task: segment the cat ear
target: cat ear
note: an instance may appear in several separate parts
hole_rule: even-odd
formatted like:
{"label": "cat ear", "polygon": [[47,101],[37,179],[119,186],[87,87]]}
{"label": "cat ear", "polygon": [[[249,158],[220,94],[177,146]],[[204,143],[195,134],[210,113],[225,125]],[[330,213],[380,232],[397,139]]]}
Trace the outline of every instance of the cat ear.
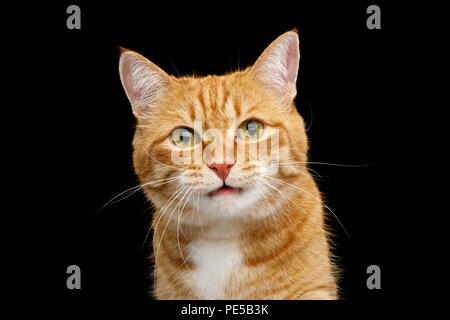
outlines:
{"label": "cat ear", "polygon": [[152,105],[156,103],[161,95],[171,82],[170,76],[157,66],[136,52],[124,49],[121,49],[121,54],[119,64],[119,68],[120,78],[128,98],[132,106],[133,112],[137,117],[144,115]]}
{"label": "cat ear", "polygon": [[293,100],[296,95],[296,82],[299,65],[300,56],[299,47],[299,38],[296,31],[289,31],[280,36],[267,47],[253,66],[251,71],[254,75],[264,86],[277,92],[282,99]]}

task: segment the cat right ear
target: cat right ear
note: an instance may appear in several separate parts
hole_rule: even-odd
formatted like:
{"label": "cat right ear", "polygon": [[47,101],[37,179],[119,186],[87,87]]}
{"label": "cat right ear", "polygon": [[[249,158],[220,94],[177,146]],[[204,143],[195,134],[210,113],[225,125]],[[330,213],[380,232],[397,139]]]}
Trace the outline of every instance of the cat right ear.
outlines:
{"label": "cat right ear", "polygon": [[121,82],[124,88],[132,107],[133,112],[136,117],[141,117],[158,101],[162,94],[167,88],[171,81],[170,76],[157,66],[141,55],[133,51],[124,49],[121,48],[121,52],[119,64],[119,70]]}

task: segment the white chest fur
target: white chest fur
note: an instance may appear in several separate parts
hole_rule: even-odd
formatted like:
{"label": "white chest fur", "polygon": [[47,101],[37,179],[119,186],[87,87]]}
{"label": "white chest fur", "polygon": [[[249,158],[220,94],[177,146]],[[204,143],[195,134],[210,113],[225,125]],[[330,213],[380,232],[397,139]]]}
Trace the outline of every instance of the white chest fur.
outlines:
{"label": "white chest fur", "polygon": [[240,267],[242,257],[237,240],[199,240],[189,244],[189,254],[196,267],[192,273],[190,279],[191,284],[197,293],[199,299],[223,299],[226,286],[228,285],[231,274]]}

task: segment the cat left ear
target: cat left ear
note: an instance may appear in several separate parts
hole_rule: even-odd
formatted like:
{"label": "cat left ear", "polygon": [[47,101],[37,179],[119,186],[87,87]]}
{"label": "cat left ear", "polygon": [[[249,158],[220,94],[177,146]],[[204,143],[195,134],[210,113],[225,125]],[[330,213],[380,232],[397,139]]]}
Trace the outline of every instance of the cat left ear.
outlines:
{"label": "cat left ear", "polygon": [[157,66],[141,55],[133,51],[124,49],[121,48],[121,54],[119,64],[119,68],[120,78],[129,100],[132,106],[133,112],[137,117],[143,116],[160,98],[170,84],[171,80],[170,76]]}
{"label": "cat left ear", "polygon": [[299,38],[296,31],[289,31],[280,36],[274,41],[269,46],[261,55],[253,66],[251,71],[258,80],[266,87],[275,91],[282,99],[293,100],[296,95],[296,81],[298,72],[300,56],[299,45]]}

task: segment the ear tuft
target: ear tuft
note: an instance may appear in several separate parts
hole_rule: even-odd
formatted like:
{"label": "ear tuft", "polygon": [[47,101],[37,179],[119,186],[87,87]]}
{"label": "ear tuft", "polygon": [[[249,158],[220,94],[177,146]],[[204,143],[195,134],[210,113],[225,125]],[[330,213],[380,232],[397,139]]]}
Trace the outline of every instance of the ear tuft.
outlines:
{"label": "ear tuft", "polygon": [[291,100],[295,98],[296,94],[296,83],[300,58],[298,33],[296,31],[290,31],[283,34],[270,44],[258,59],[252,68],[252,72],[259,81],[266,87],[275,91],[281,98]]}
{"label": "ear tuft", "polygon": [[118,46],[119,52],[120,50],[120,55],[127,51],[133,51],[131,50],[121,46]]}
{"label": "ear tuft", "polygon": [[120,79],[133,109],[133,113],[137,116],[142,116],[151,106],[157,102],[161,95],[168,86],[171,80],[169,76],[161,69],[141,55],[133,51],[120,47],[121,53],[119,64]]}

